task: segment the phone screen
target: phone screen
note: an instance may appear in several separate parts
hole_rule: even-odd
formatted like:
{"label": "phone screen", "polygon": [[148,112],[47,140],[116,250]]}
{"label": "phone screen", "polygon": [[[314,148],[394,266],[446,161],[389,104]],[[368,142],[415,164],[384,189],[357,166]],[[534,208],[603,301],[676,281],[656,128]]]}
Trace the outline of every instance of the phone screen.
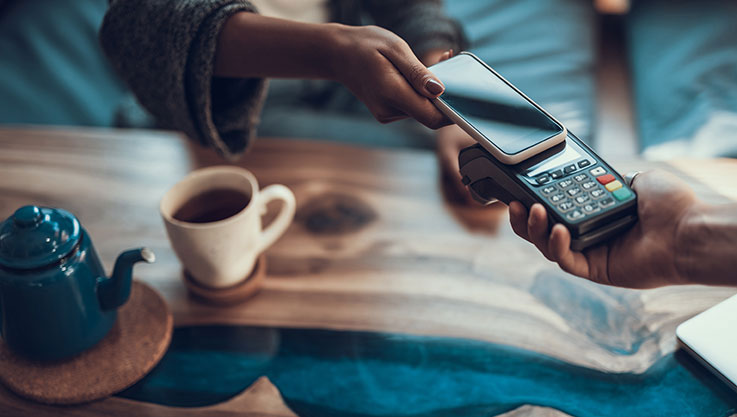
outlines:
{"label": "phone screen", "polygon": [[471,56],[462,54],[435,65],[430,70],[445,84],[445,92],[438,98],[443,101],[505,154],[514,155],[563,132],[563,127],[519,93],[506,82]]}

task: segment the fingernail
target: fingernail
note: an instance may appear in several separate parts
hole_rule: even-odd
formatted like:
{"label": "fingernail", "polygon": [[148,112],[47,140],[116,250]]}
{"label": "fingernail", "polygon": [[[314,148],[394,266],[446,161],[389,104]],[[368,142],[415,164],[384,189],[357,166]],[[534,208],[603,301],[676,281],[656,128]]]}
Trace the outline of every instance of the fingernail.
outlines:
{"label": "fingernail", "polygon": [[435,96],[438,96],[444,92],[444,88],[442,84],[432,78],[428,78],[428,79],[425,84],[425,89],[431,94]]}

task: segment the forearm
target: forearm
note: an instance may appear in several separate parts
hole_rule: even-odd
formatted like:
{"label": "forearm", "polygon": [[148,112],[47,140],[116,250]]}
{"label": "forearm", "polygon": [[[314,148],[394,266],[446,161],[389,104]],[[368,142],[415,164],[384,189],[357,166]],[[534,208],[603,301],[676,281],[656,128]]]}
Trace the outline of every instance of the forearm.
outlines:
{"label": "forearm", "polygon": [[677,267],[685,283],[716,285],[737,286],[737,204],[710,206],[701,204],[695,207],[687,214],[677,232],[678,251],[676,258]]}
{"label": "forearm", "polygon": [[378,121],[386,123],[410,116],[431,129],[447,124],[447,120],[428,99],[437,97],[442,91],[442,85],[415,56],[406,42],[392,32],[376,26],[350,26],[338,24],[308,24],[264,17],[253,14],[235,14],[226,21],[218,36],[213,74],[221,79],[252,79],[282,77],[287,78],[312,78],[333,80],[341,83],[362,101]]}
{"label": "forearm", "polygon": [[311,24],[267,17],[246,12],[233,15],[225,24],[219,36],[215,59],[214,76],[238,78],[286,78],[333,79],[332,64],[341,26],[337,24]]}

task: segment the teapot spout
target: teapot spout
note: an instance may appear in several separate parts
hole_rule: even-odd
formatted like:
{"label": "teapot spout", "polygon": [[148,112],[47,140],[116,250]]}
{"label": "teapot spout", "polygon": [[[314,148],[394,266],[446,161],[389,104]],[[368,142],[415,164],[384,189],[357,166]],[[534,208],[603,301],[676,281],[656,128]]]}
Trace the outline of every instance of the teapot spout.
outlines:
{"label": "teapot spout", "polygon": [[115,263],[112,276],[109,278],[99,278],[98,296],[102,309],[106,310],[118,308],[126,302],[130,296],[132,280],[132,272],[134,264],[143,261],[150,263],[155,262],[155,256],[153,252],[147,248],[140,248],[123,252],[118,257]]}

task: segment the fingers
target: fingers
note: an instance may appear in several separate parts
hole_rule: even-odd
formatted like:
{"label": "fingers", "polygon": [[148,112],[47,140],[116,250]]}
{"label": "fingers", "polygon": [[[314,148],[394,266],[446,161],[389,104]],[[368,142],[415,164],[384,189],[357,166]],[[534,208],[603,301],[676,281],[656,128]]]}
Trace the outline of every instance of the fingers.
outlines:
{"label": "fingers", "polygon": [[636,177],[643,172],[639,171],[632,171],[625,175],[624,179],[626,184],[631,187],[632,187]]}
{"label": "fingers", "polygon": [[392,89],[379,92],[388,100],[390,105],[405,114],[415,119],[424,125],[432,129],[436,129],[453,123],[427,99],[433,99],[441,95],[445,91],[442,83],[415,55],[407,43],[395,35],[385,31],[384,35],[389,37],[379,51],[398,71],[403,80],[388,84]]}
{"label": "fingers", "polygon": [[571,257],[572,253],[570,249],[571,238],[568,230],[562,224],[555,224],[551,230],[551,232],[548,245],[551,253],[551,256],[559,262],[562,268],[568,272],[571,266]]}
{"label": "fingers", "polygon": [[550,255],[548,245],[549,236],[548,229],[548,223],[547,214],[544,207],[540,204],[536,204],[531,207],[527,225],[527,232],[530,240],[547,259],[553,261],[552,257]]}
{"label": "fingers", "polygon": [[380,105],[368,107],[378,122],[384,124],[411,117],[427,127],[431,129],[437,129],[453,123],[431,103],[427,100],[419,96],[408,87],[409,93],[405,92],[401,92],[402,88],[400,86],[396,95],[389,99],[379,99]]}
{"label": "fingers", "polygon": [[400,114],[411,117],[431,129],[436,129],[453,123],[428,100],[435,98],[442,94],[444,90],[444,86],[422,63],[414,54],[407,43],[397,36],[385,30],[376,28],[375,32],[386,38],[377,51],[395,68],[397,72],[389,71],[382,69],[381,75],[383,79],[373,82],[376,86],[375,91],[367,90],[367,96],[374,95],[377,106],[373,108],[367,103],[375,117],[382,123],[387,123],[395,120],[395,116]]}
{"label": "fingers", "polygon": [[391,67],[388,71],[383,72],[380,79],[376,83],[376,87],[367,91],[369,98],[363,100],[380,123],[388,123],[409,116],[431,129],[437,129],[453,123],[426,97],[418,93],[399,70],[389,62],[386,63]]}
{"label": "fingers", "polygon": [[439,57],[438,62],[442,62],[454,56],[454,52],[453,49],[448,49],[450,50],[446,51]]}
{"label": "fingers", "polygon": [[417,94],[403,79],[398,81],[394,80],[387,81],[385,87],[375,93],[372,99],[364,101],[376,120],[384,124],[389,123],[409,117],[413,118],[430,129],[437,129],[453,123],[427,99]]}
{"label": "fingers", "polygon": [[514,232],[519,236],[528,241],[531,241],[528,234],[528,230],[527,226],[528,220],[528,213],[526,209],[520,202],[516,201],[512,201],[509,205],[509,209],[510,223]]}
{"label": "fingers", "polygon": [[570,249],[571,241],[571,235],[567,228],[561,224],[556,224],[548,234],[547,225],[547,215],[543,206],[535,203],[530,210],[529,215],[525,207],[520,202],[514,201],[509,204],[510,221],[512,228],[517,235],[534,244],[541,253],[549,260],[557,263],[566,272],[585,278],[589,277],[589,264],[585,255],[579,252],[574,252]]}
{"label": "fingers", "polygon": [[661,196],[677,194],[686,197],[694,197],[693,190],[680,178],[668,172],[655,170],[640,172],[627,175],[631,178],[631,188],[642,197],[656,196],[655,199],[659,199]]}
{"label": "fingers", "polygon": [[407,118],[407,115],[396,109],[392,108],[384,108],[377,110],[371,110],[375,118],[379,123],[386,124],[405,119]]}
{"label": "fingers", "polygon": [[422,124],[431,129],[437,129],[452,124],[452,122],[430,102],[425,99],[417,102],[404,104],[399,106],[404,112]]}
{"label": "fingers", "polygon": [[567,228],[561,224],[556,224],[552,228],[548,245],[551,257],[566,272],[585,278],[589,277],[589,265],[585,256],[579,252],[574,252],[570,249],[571,241],[571,235]]}
{"label": "fingers", "polygon": [[417,94],[407,83],[402,80],[393,84],[393,90],[391,94],[387,90],[384,95],[389,103],[400,112],[413,118],[427,127],[432,129],[436,129],[453,123],[426,98]]}
{"label": "fingers", "polygon": [[425,53],[420,60],[427,68],[433,65],[446,60],[452,57],[452,49],[446,50],[439,50],[431,50]]}
{"label": "fingers", "polygon": [[455,200],[468,204],[473,204],[473,199],[466,186],[462,183],[458,159],[458,155],[460,150],[476,142],[457,126],[449,126],[438,131],[437,140],[437,155],[441,166],[443,177],[448,180],[454,194]]}
{"label": "fingers", "polygon": [[444,86],[441,81],[430,72],[414,54],[407,43],[397,37],[398,40],[391,43],[391,46],[380,52],[393,64],[412,86],[416,92],[427,98],[436,98],[444,92]]}
{"label": "fingers", "polygon": [[[439,137],[438,140],[438,154],[443,172],[460,182],[461,178],[458,161],[458,150],[451,138]],[[450,129],[453,127],[449,127],[445,129]]]}

